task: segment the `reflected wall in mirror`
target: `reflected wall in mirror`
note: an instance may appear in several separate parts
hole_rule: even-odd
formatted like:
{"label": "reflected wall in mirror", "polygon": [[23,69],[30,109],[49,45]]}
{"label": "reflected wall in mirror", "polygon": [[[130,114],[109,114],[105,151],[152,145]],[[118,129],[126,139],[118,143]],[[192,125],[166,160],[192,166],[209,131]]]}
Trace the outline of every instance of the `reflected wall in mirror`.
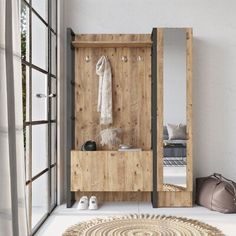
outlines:
{"label": "reflected wall in mirror", "polygon": [[185,190],[187,185],[186,168],[186,98],[187,100],[186,93],[186,29],[167,29],[169,28],[163,30],[163,178],[164,190],[171,191]]}

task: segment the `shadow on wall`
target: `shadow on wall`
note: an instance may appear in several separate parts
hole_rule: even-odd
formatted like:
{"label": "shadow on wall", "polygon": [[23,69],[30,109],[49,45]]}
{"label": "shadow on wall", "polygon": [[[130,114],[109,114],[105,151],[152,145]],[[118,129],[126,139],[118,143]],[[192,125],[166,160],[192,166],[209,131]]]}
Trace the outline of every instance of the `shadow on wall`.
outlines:
{"label": "shadow on wall", "polygon": [[232,67],[227,63],[231,52],[226,50],[230,47],[224,47],[224,45],[213,42],[208,39],[203,39],[195,37],[194,39],[193,58],[193,167],[194,165],[193,172],[194,178],[201,176],[206,176],[216,172],[222,173],[224,175],[235,180],[236,175],[233,171],[231,158],[236,155],[235,145],[229,143],[229,137],[234,140],[236,140],[236,125],[229,122],[233,117],[236,121],[236,108],[232,109],[232,102],[228,101],[232,88],[229,84],[233,85],[233,91],[236,95],[236,87],[235,78],[230,77],[232,74]]}

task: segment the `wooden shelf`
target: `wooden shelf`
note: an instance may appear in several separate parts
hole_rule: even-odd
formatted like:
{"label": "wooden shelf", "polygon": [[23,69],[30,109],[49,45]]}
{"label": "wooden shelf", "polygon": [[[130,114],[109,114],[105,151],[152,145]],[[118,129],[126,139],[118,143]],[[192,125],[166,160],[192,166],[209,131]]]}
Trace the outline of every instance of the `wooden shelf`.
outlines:
{"label": "wooden shelf", "polygon": [[131,41],[127,42],[115,41],[73,41],[72,44],[75,48],[104,48],[115,48],[113,47],[120,48],[128,48],[132,47],[136,48],[145,47],[151,47],[152,45],[152,41]]}

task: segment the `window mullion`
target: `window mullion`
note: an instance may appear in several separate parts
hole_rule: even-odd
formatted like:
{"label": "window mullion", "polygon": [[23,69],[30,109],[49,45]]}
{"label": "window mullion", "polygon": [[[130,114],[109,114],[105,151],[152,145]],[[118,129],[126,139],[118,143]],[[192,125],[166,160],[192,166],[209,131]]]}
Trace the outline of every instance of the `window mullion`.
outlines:
{"label": "window mullion", "polygon": [[[32,122],[32,66],[31,68],[32,60],[32,10],[30,6],[29,9],[29,63],[30,61],[29,70],[29,122]],[[29,125],[29,171],[29,178],[31,181],[32,177],[32,127],[33,126]],[[32,227],[32,182],[29,186],[29,200],[28,198],[29,204],[29,224],[30,230]],[[29,0],[29,4],[31,5],[31,1],[33,0]]]}
{"label": "window mullion", "polygon": [[[51,175],[52,171],[50,167],[51,163],[51,100],[54,99],[50,97],[48,100],[48,122],[49,120],[48,127],[48,166],[49,170],[48,179],[48,208],[50,212],[51,206],[51,197],[52,199],[51,192],[51,187],[52,189],[51,182]],[[48,31],[48,94],[52,92],[51,89],[51,76],[50,78],[51,72],[51,31],[51,1],[49,0],[48,3],[48,26],[49,24]]]}

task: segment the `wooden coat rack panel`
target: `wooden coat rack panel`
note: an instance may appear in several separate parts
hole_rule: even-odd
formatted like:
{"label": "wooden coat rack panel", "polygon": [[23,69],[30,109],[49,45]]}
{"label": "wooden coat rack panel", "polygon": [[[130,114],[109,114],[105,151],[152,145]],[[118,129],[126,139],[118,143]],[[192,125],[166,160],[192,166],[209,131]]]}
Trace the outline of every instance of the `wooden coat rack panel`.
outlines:
{"label": "wooden coat rack panel", "polygon": [[[98,90],[99,77],[96,74],[96,63],[102,55],[107,56],[110,62],[112,71],[113,107],[113,122],[112,127],[121,128],[122,132],[121,137],[122,143],[130,144],[136,147],[140,147],[144,150],[151,150],[151,51],[150,46],[144,45],[144,47],[110,47],[110,43],[108,48],[102,47],[95,47],[75,48],[75,149],[80,149],[82,144],[87,140],[94,139],[98,145],[98,150],[106,150],[117,149],[117,147],[100,146],[99,133],[102,129],[107,128],[99,124],[101,114],[97,112]],[[114,41],[123,43],[130,42],[150,42],[150,35],[120,35],[100,34],[98,35],[79,35],[75,36],[75,41],[92,42],[107,42],[111,43]]]}
{"label": "wooden coat rack panel", "polygon": [[[82,181],[82,177],[77,179],[76,169],[74,172],[73,167],[79,167],[79,162],[86,157],[86,153],[75,151],[74,156],[72,151],[72,182],[71,190],[76,191],[76,197],[77,201],[83,194],[90,195],[94,194],[101,200],[137,200],[150,200],[150,193],[152,190],[152,163],[151,140],[151,34],[135,34],[120,35],[104,34],[95,35],[76,35],[72,44],[75,48],[75,79],[74,83],[75,87],[75,149],[80,150],[83,143],[88,140],[92,139],[96,141],[98,150],[106,151],[104,155],[100,152],[92,153],[88,161],[93,158],[95,164],[105,168],[109,163],[115,168],[105,169],[101,176],[94,177],[94,181],[98,180],[104,173],[108,176],[123,163],[125,167],[132,158],[132,155],[135,160],[132,169],[130,165],[130,174],[127,168],[119,171],[124,174],[132,176],[126,184],[120,183],[120,175],[100,181],[99,184],[100,188],[94,187],[93,182],[88,183],[89,187]],[[99,78],[96,74],[96,64],[102,55],[107,56],[110,62],[112,73],[113,116],[113,124],[109,126],[100,125],[100,113],[97,112]],[[141,152],[122,154],[115,151],[115,157],[110,156],[112,150],[117,150],[117,146],[109,147],[100,145],[99,133],[103,129],[109,127],[121,128],[121,139],[122,143],[129,144],[148,152]],[[86,168],[82,168],[85,172],[78,173],[86,177]],[[120,161],[116,167],[116,157]],[[132,186],[132,182],[136,182],[136,186]]]}

